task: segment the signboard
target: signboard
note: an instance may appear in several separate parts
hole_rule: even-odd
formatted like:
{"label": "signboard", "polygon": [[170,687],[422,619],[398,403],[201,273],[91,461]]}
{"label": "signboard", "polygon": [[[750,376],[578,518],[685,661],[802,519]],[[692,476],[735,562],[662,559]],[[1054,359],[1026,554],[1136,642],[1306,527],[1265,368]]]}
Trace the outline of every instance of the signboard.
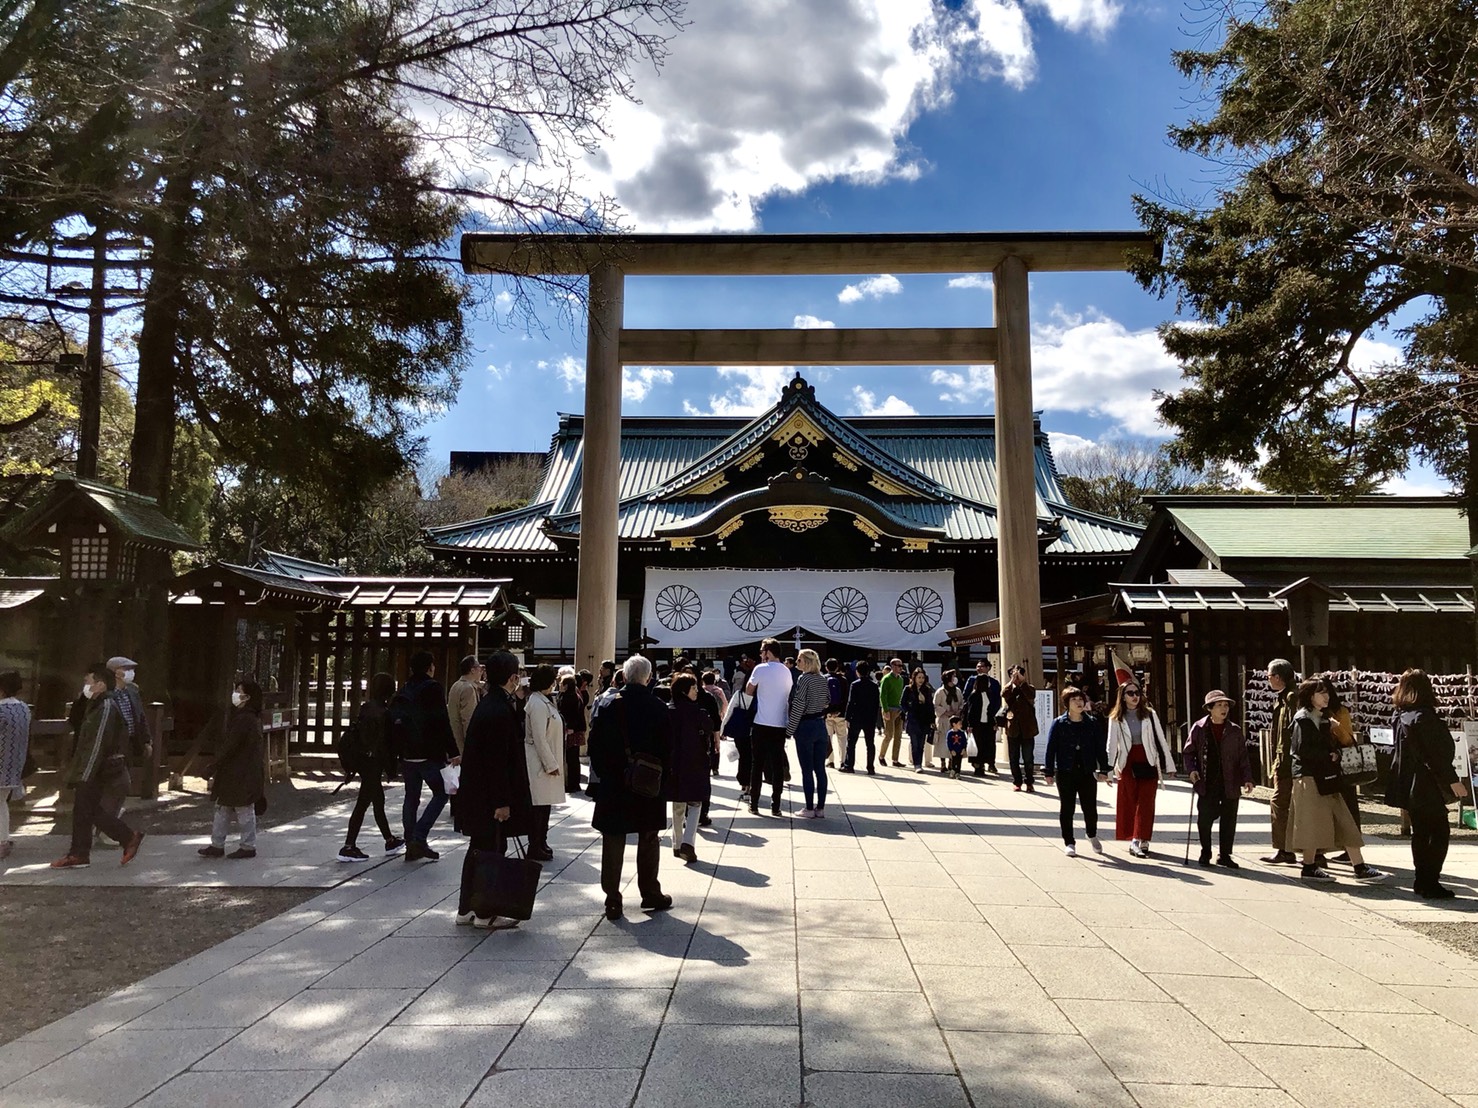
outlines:
{"label": "signboard", "polygon": [[283,713],[281,710],[273,711],[272,724],[272,728],[281,728],[283,724]]}
{"label": "signboard", "polygon": [[1474,780],[1478,772],[1478,721],[1464,721],[1462,731],[1469,764],[1469,774],[1462,779],[1469,782],[1470,788],[1470,797],[1478,796],[1478,780]]}
{"label": "signboard", "polygon": [[1454,740],[1455,754],[1453,760],[1453,765],[1459,780],[1471,782],[1472,776],[1473,763],[1470,757],[1470,749],[1467,737],[1463,731],[1451,731]]}
{"label": "signboard", "polygon": [[1055,694],[1049,690],[1037,690],[1035,704],[1035,712],[1038,724],[1038,733],[1043,742],[1053,720],[1058,713],[1054,709]]}
{"label": "signboard", "polygon": [[1394,748],[1394,732],[1392,728],[1371,728],[1369,732],[1372,744],[1378,747],[1387,748]]}

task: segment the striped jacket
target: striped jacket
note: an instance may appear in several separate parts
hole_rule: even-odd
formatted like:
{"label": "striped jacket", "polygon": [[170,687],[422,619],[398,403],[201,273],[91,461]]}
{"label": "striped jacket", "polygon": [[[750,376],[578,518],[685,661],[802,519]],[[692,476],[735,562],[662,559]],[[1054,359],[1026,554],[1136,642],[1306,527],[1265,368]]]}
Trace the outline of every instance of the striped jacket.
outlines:
{"label": "striped jacket", "polygon": [[77,740],[67,778],[67,784],[72,787],[95,780],[109,768],[122,768],[128,737],[128,727],[114,694],[110,693],[91,699],[77,733]]}

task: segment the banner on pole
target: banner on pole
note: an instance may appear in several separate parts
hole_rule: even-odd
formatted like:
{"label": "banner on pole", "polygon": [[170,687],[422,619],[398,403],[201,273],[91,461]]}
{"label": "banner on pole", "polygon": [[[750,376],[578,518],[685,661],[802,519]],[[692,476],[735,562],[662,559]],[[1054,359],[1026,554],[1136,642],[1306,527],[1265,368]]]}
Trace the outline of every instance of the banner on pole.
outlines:
{"label": "banner on pole", "polygon": [[935,651],[956,619],[953,571],[835,570],[672,569],[647,567],[642,621],[643,633],[660,646],[709,649],[749,643],[799,627],[815,637],[877,650]]}

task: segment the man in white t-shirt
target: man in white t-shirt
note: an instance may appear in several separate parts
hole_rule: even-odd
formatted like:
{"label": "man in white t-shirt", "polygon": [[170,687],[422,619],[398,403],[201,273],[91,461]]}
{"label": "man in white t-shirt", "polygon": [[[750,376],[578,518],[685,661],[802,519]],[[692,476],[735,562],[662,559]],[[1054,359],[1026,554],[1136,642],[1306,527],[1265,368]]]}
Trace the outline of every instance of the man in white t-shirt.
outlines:
{"label": "man in white t-shirt", "polygon": [[749,797],[750,814],[758,814],[758,803],[766,772],[770,775],[773,785],[771,814],[781,816],[781,796],[784,785],[785,741],[793,676],[781,659],[779,642],[773,638],[762,641],[760,648],[760,662],[751,673],[746,691],[755,697],[756,714],[751,733],[751,775]]}

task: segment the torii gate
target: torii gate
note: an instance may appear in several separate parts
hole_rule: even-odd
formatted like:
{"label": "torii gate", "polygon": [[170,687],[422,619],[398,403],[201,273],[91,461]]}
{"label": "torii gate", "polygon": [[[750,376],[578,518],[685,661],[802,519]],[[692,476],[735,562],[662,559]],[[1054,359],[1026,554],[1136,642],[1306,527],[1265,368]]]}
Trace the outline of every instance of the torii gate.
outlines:
{"label": "torii gate", "polygon": [[[1003,660],[1027,659],[1034,683],[1041,685],[1041,640],[1028,281],[1029,272],[1125,271],[1131,254],[1159,255],[1159,241],[1144,232],[1051,232],[1043,233],[890,233],[868,234],[603,235],[468,233],[461,240],[461,259],[466,272],[523,276],[589,275],[589,299],[577,599],[576,666],[594,671],[616,639],[620,417],[623,365],[995,365],[999,605]],[[623,327],[625,276],[854,275],[893,273],[984,273],[993,273],[995,327],[935,328],[637,330]]]}

